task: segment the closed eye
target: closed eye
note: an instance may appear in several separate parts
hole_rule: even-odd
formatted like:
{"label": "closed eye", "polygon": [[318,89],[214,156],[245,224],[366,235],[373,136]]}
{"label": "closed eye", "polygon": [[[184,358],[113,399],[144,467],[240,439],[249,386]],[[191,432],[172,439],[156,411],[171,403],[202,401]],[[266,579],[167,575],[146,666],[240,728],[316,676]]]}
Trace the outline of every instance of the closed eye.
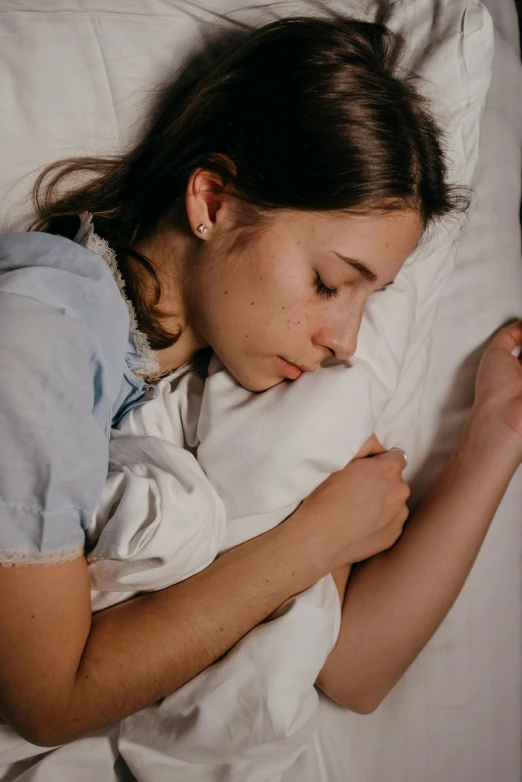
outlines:
{"label": "closed eye", "polygon": [[314,283],[318,294],[328,299],[336,296],[340,293],[338,288],[330,288],[325,286],[318,274],[316,273]]}

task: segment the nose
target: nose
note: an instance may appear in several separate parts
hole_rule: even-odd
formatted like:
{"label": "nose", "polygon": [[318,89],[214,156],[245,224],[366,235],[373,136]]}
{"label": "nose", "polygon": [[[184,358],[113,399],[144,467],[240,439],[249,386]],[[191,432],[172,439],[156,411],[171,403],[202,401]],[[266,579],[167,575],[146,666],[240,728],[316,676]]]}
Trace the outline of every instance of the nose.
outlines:
{"label": "nose", "polygon": [[341,360],[346,360],[350,358],[355,354],[357,347],[357,334],[355,334],[347,340],[338,340],[333,337],[328,340],[328,344],[324,343],[333,353],[336,359]]}
{"label": "nose", "polygon": [[349,318],[342,323],[330,326],[323,325],[316,335],[316,344],[326,347],[332,352],[336,359],[341,360],[346,360],[352,357],[356,353],[359,332],[363,314],[363,306],[356,311],[352,311]]}

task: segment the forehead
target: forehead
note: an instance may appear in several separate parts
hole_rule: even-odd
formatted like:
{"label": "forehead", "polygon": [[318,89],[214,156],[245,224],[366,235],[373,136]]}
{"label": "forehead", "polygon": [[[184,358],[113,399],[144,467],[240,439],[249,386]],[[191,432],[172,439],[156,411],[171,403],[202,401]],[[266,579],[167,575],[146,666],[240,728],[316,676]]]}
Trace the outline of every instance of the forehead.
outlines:
{"label": "forehead", "polygon": [[384,212],[374,212],[363,215],[345,214],[325,212],[288,211],[281,214],[276,221],[278,226],[295,237],[297,241],[305,241],[307,246],[320,251],[331,251],[350,256],[362,261],[391,261],[404,260],[415,248],[423,234],[424,227],[421,215],[413,209]]}

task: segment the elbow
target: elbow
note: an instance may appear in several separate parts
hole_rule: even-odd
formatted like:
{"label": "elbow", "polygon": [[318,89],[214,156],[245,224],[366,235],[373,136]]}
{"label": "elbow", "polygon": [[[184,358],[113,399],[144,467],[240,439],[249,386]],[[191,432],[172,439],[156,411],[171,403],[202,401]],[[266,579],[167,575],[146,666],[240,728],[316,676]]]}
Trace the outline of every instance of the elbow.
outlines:
{"label": "elbow", "polygon": [[360,715],[368,715],[374,713],[382,703],[387,693],[380,693],[371,687],[364,687],[359,684],[353,687],[348,684],[330,681],[325,677],[319,677],[317,685],[325,695],[341,707]]}
{"label": "elbow", "polygon": [[373,713],[378,709],[384,698],[379,698],[370,693],[367,694],[358,692],[356,693],[343,692],[330,694],[326,693],[332,700],[342,707],[359,715],[369,715]]}
{"label": "elbow", "polygon": [[348,698],[345,702],[345,708],[346,708],[360,715],[368,715],[373,713],[378,709],[384,698],[373,698],[369,697],[365,699]]}
{"label": "elbow", "polygon": [[68,739],[64,736],[61,736],[59,730],[49,729],[49,726],[43,723],[25,721],[21,723],[14,721],[10,724],[22,739],[38,747],[47,748],[57,747],[67,743]]}
{"label": "elbow", "polygon": [[51,710],[46,714],[39,714],[37,715],[28,713],[20,714],[11,714],[9,718],[6,716],[6,721],[18,734],[22,738],[28,742],[38,747],[47,748],[52,748],[60,746],[69,742],[78,736],[71,736],[65,725],[60,725],[56,720],[56,714],[51,720],[49,717]]}

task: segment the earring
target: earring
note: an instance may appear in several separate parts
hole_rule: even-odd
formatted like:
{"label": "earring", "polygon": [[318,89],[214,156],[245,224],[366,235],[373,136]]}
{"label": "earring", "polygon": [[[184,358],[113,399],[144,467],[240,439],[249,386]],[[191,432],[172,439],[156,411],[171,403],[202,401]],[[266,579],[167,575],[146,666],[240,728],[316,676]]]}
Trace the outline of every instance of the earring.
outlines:
{"label": "earring", "polygon": [[200,224],[197,228],[197,229],[200,233],[204,234],[208,232],[208,228],[206,225],[202,224]]}

